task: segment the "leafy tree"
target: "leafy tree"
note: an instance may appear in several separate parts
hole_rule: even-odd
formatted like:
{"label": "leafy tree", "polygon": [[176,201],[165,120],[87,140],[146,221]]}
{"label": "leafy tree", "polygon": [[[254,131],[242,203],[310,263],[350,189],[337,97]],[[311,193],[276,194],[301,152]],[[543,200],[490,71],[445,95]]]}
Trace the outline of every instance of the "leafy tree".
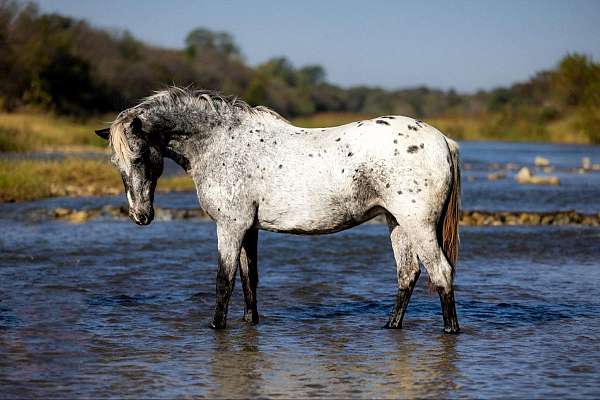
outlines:
{"label": "leafy tree", "polygon": [[225,32],[215,32],[205,28],[200,27],[191,31],[186,37],[185,41],[187,53],[193,58],[204,51],[214,51],[233,58],[239,58],[241,54],[238,47],[229,33]]}
{"label": "leafy tree", "polygon": [[566,56],[561,60],[555,73],[554,79],[555,87],[555,93],[566,106],[576,106],[580,104],[585,96],[586,90],[590,85],[597,78],[595,70],[598,68],[588,56],[575,53]]}
{"label": "leafy tree", "polygon": [[265,104],[267,101],[268,96],[267,92],[268,84],[265,78],[257,74],[250,82],[244,94],[244,97],[248,103],[255,106]]}
{"label": "leafy tree", "polygon": [[310,86],[316,86],[325,83],[326,74],[325,70],[322,66],[318,65],[308,65],[299,69],[296,74],[299,85]]}
{"label": "leafy tree", "polygon": [[280,80],[288,85],[293,86],[296,84],[296,73],[291,63],[284,57],[276,57],[278,58],[273,58],[258,66],[257,71],[258,73],[273,79],[277,79]]}

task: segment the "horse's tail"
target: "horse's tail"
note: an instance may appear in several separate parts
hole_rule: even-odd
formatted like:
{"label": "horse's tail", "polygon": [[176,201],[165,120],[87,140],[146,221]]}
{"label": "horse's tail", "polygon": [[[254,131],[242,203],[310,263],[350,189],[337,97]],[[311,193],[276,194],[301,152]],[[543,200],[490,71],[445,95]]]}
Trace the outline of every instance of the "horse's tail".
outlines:
{"label": "horse's tail", "polygon": [[458,260],[459,242],[460,197],[461,187],[459,148],[458,143],[450,139],[446,138],[446,140],[450,153],[452,173],[452,182],[450,191],[446,200],[445,206],[438,224],[439,236],[440,236],[442,248],[448,260],[454,269]]}

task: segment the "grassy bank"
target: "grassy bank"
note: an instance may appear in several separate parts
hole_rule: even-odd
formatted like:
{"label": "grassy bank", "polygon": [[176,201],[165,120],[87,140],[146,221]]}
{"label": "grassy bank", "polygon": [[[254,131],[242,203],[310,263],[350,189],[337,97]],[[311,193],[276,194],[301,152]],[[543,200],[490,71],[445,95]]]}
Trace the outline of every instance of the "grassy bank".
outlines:
{"label": "grassy bank", "polygon": [[[108,195],[118,194],[123,191],[123,185],[119,174],[108,162],[100,160],[86,160],[74,158],[59,161],[35,160],[0,160],[0,202],[27,201],[56,196],[75,196]],[[160,178],[157,191],[175,191],[194,190],[193,182],[186,176]]]}
{"label": "grassy bank", "polygon": [[[589,138],[583,133],[575,128],[576,124],[573,116],[568,116],[558,119],[542,123],[525,119],[521,119],[507,122],[501,114],[483,113],[474,115],[447,115],[425,119],[426,122],[453,138],[459,140],[491,140],[525,142],[542,142],[590,144]],[[347,113],[318,113],[311,116],[294,119],[293,123],[298,126],[309,128],[325,127],[341,125],[359,120],[373,118],[375,115]]]}
{"label": "grassy bank", "polygon": [[0,152],[45,151],[58,150],[62,151],[81,150],[91,151],[102,150],[106,147],[106,142],[96,136],[94,130],[106,126],[105,120],[112,117],[88,119],[84,120],[56,116],[52,114],[31,110],[10,113],[0,113]]}
{"label": "grassy bank", "polygon": [[491,140],[517,142],[540,142],[590,144],[589,137],[576,128],[573,116],[569,116],[544,123],[523,119],[519,119],[507,122],[505,117],[499,114],[484,113],[477,115],[448,115],[425,119],[426,122],[453,138],[459,140]]}

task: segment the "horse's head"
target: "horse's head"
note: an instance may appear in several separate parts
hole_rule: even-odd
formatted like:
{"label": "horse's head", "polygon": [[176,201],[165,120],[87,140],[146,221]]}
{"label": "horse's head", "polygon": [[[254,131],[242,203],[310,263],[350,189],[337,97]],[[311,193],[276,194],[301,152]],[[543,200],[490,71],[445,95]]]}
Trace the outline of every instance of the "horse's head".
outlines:
{"label": "horse's head", "polygon": [[120,171],[129,205],[129,216],[137,225],[148,225],[154,218],[153,200],[157,181],[163,170],[163,150],[158,137],[154,138],[143,129],[143,123],[139,116],[129,117],[125,116],[118,118],[109,128],[96,131],[97,135],[109,141],[112,149],[111,161]]}

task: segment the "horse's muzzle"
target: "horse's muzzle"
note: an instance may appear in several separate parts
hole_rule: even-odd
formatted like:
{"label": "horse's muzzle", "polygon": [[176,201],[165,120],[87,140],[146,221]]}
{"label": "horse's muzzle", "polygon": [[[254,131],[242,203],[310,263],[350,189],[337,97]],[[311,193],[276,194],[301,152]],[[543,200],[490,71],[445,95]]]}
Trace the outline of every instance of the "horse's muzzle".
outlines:
{"label": "horse's muzzle", "polygon": [[154,217],[154,212],[152,209],[148,212],[144,212],[138,213],[130,211],[129,213],[129,217],[130,217],[132,221],[141,226],[144,226],[149,224],[153,221]]}

